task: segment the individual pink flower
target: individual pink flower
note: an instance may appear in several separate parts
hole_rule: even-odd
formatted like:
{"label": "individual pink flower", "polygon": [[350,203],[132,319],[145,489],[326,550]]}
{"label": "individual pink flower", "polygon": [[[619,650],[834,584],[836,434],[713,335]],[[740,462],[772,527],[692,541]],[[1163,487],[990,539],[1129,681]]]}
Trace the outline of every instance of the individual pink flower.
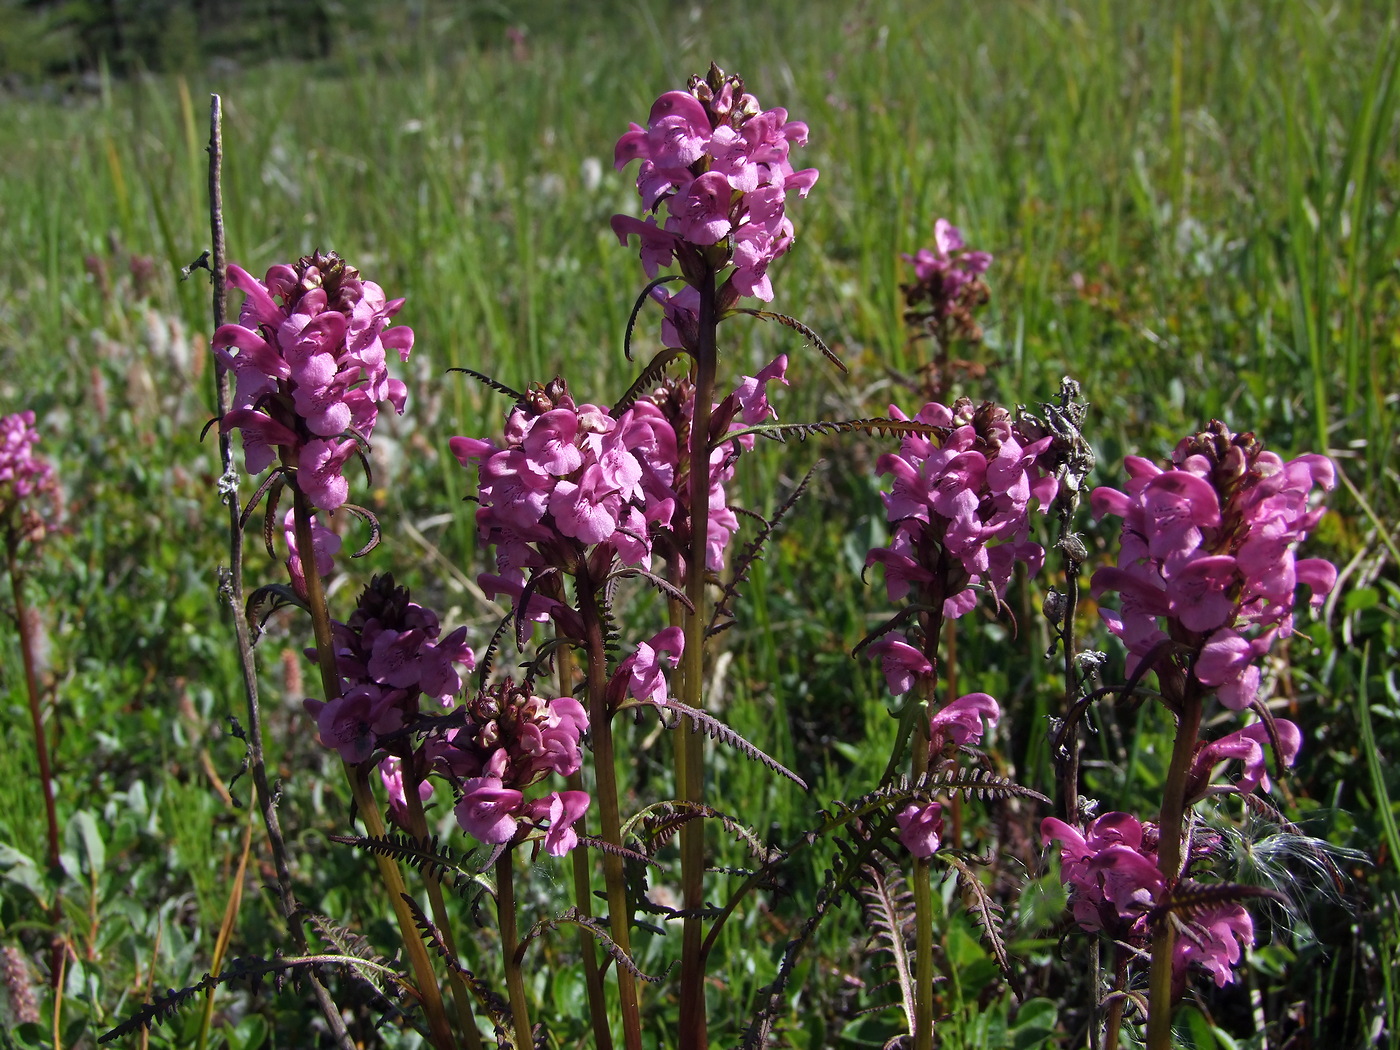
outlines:
{"label": "individual pink flower", "polygon": [[[388,798],[391,817],[400,827],[407,828],[411,826],[403,767],[403,761],[395,756],[387,756],[380,763],[378,769]],[[425,779],[418,782],[418,794],[420,803],[426,803],[433,794],[433,785]]]}
{"label": "individual pink flower", "polygon": [[582,817],[589,807],[591,799],[586,792],[571,790],[552,794],[531,804],[528,810],[529,819],[537,822],[547,821],[548,825],[543,838],[544,849],[553,856],[561,857],[577,846],[579,839],[573,825]]}
{"label": "individual pink flower", "polygon": [[900,830],[898,837],[914,857],[924,859],[930,857],[938,850],[942,842],[943,826],[940,803],[932,802],[922,805],[910,803],[896,815],[896,822]]}
{"label": "individual pink flower", "polygon": [[663,665],[673,669],[677,667],[684,649],[684,636],[682,628],[674,626],[664,629],[647,642],[639,643],[637,651],[618,666],[616,678],[625,684],[625,693],[643,702],[661,703],[667,699],[668,685],[663,672]]}
{"label": "individual pink flower", "polygon": [[468,779],[464,784],[462,796],[454,810],[457,820],[463,830],[484,843],[495,845],[506,843],[514,836],[518,822],[517,813],[524,799],[520,791],[503,787],[501,779],[495,775]]}
{"label": "individual pink flower", "polygon": [[880,659],[890,693],[900,695],[911,690],[922,676],[931,675],[933,670],[931,663],[920,650],[892,636],[887,635],[867,647],[866,651],[869,656]]}
{"label": "individual pink flower", "polygon": [[[329,576],[334,568],[334,557],[342,547],[342,537],[323,525],[318,514],[313,514],[311,518],[311,532],[315,569],[321,577]],[[304,599],[307,595],[304,563],[297,548],[294,511],[289,508],[283,517],[283,531],[288,551],[287,566],[293,590]]]}
{"label": "individual pink flower", "polygon": [[984,718],[988,726],[995,726],[1000,718],[1000,709],[997,701],[988,694],[979,692],[965,695],[947,704],[932,716],[930,737],[932,749],[936,752],[942,750],[942,743],[945,739],[957,747],[979,744],[984,731],[983,724]]}
{"label": "individual pink flower", "polygon": [[[1215,790],[1225,790],[1244,795],[1251,793],[1261,785],[1266,792],[1271,789],[1267,769],[1272,757],[1272,744],[1267,723],[1259,721],[1202,746],[1193,757],[1186,794],[1188,802],[1201,798],[1211,789],[1211,781],[1217,767],[1224,763],[1238,761],[1242,762],[1242,776],[1232,784]],[[1278,758],[1285,767],[1292,766],[1301,748],[1301,732],[1293,722],[1283,719],[1273,719],[1273,726],[1278,745]]]}

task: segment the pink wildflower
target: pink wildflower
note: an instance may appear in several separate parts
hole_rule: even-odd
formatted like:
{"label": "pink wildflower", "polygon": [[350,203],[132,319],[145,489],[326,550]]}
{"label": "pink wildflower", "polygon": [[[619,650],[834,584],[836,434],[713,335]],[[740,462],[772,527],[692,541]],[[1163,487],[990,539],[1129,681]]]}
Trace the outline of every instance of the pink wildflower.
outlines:
{"label": "pink wildflower", "polygon": [[898,837],[912,855],[918,858],[929,858],[939,849],[942,840],[943,826],[940,803],[933,802],[922,805],[911,803],[896,815],[896,822],[900,830]]}
{"label": "pink wildflower", "polygon": [[406,389],[401,381],[387,377],[386,350],[394,350],[406,361],[413,343],[413,330],[403,327],[385,330],[404,300],[387,301],[382,290],[334,255],[317,253],[300,259],[295,266],[276,265],[261,282],[237,266],[228,266],[229,283],[246,294],[238,323],[223,325],[213,337],[214,352],[236,378],[234,405],[221,421],[222,431],[241,431],[247,472],[256,475],[280,458],[284,466],[295,470],[297,483],[315,506],[331,511],[342,505],[349,495],[343,468],[375,426],[379,404],[386,402],[402,413]]}
{"label": "pink wildflower", "polygon": [[[884,564],[890,600],[899,600],[914,591],[921,602],[941,604],[944,617],[956,619],[975,605],[975,588],[985,588],[1000,602],[1019,559],[1035,573],[1043,562],[1043,549],[1028,539],[1031,499],[1043,507],[1054,498],[1058,482],[1037,464],[1053,438],[1028,439],[1006,411],[988,402],[977,408],[964,397],[949,408],[932,402],[913,418],[943,431],[939,439],[915,434],[904,439],[900,452],[882,455],[876,467],[893,481],[884,498],[894,532],[889,546],[870,551],[866,565]],[[891,406],[892,417],[906,419],[896,406]]]}
{"label": "pink wildflower", "polygon": [[38,542],[53,525],[57,516],[57,487],[52,468],[46,460],[33,453],[39,439],[32,410],[0,417],[0,528],[11,545],[23,540]]}
{"label": "pink wildflower", "polygon": [[[617,142],[614,164],[619,170],[635,160],[640,162],[637,183],[644,208],[655,213],[664,207],[664,220],[617,215],[611,225],[624,246],[632,233],[640,236],[643,267],[653,279],[660,268],[678,261],[684,277],[693,290],[702,274],[733,266],[718,292],[721,314],[746,295],[770,302],[774,294],[767,273],[770,263],[790,249],[794,230],[784,211],[789,194],[804,198],[818,177],[815,169],[794,170],[789,161],[790,148],[807,144],[807,126],[789,119],[781,107],[762,112],[754,97],[744,93],[742,80],[712,66],[706,77],[692,77],[687,91],[667,91],[654,104],[645,127],[635,124]],[[670,308],[662,335],[668,346],[692,348],[694,335]]]}
{"label": "pink wildflower", "polygon": [[1241,711],[1255,699],[1259,683],[1258,662],[1276,640],[1292,634],[1296,586],[1304,583],[1318,605],[1336,582],[1336,568],[1322,559],[1295,560],[1294,550],[1325,512],[1310,505],[1313,487],[1331,490],[1335,470],[1326,458],[1309,454],[1285,463],[1249,434],[1237,435],[1215,420],[1209,430],[1180,442],[1166,471],[1136,456],[1124,461],[1130,478],[1125,491],[1099,487],[1090,497],[1094,512],[1123,517],[1123,537],[1117,567],[1100,569],[1092,579],[1095,598],[1111,590],[1120,592],[1120,610],[1100,612],[1111,631],[1125,642],[1130,652],[1130,669],[1169,638],[1178,649],[1156,658],[1159,673],[1172,666],[1193,673],[1201,684],[1213,688],[1225,706]]}

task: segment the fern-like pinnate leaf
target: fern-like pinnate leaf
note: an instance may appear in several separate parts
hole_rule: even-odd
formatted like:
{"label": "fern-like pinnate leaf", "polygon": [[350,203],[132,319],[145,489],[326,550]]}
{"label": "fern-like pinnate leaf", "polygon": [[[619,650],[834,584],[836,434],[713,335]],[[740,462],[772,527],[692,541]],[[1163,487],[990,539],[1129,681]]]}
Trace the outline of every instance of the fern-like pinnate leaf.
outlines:
{"label": "fern-like pinnate leaf", "polygon": [[572,907],[557,917],[539,920],[522,938],[516,952],[516,963],[522,962],[525,950],[532,941],[546,932],[554,930],[563,925],[572,925],[584,929],[598,942],[617,965],[624,969],[636,979],[648,983],[657,984],[664,981],[669,969],[661,974],[653,976],[645,973],[637,966],[628,953],[618,946],[598,919],[583,914]]}
{"label": "fern-like pinnate leaf", "polygon": [[661,350],[637,377],[613,406],[612,414],[615,418],[623,413],[645,394],[661,383],[667,368],[673,362],[685,356],[685,351],[673,348]]}
{"label": "fern-like pinnate leaf", "polygon": [[[698,729],[714,740],[731,747],[747,757],[790,779],[805,791],[809,788],[803,779],[764,752],[722,721],[707,713],[672,698],[660,701],[639,701],[621,709],[655,708],[660,712],[669,712],[675,715],[689,717]],[[668,728],[674,728],[678,720],[669,719]]]}
{"label": "fern-like pinnate leaf", "polygon": [[493,390],[509,397],[518,403],[523,403],[526,399],[525,395],[485,374],[466,367],[454,367],[448,369],[448,372],[459,372],[467,375]]}
{"label": "fern-like pinnate leaf", "polygon": [[632,338],[637,320],[642,310],[651,296],[653,290],[667,283],[684,280],[684,276],[677,274],[661,275],[650,281],[642,290],[635,301],[624,332],[624,353],[627,360],[631,361],[633,357],[631,347]]}
{"label": "fern-like pinnate leaf", "polygon": [[708,637],[728,628],[734,621],[732,603],[737,599],[739,586],[747,581],[754,564],[760,559],[767,544],[781,522],[793,508],[807,488],[816,469],[815,464],[807,472],[791,494],[776,510],[771,520],[758,516],[761,523],[760,533],[747,543],[733,562],[732,575],[715,604],[707,630]]}
{"label": "fern-like pinnate leaf", "polygon": [[374,854],[391,857],[420,871],[425,877],[436,879],[466,901],[473,901],[483,893],[495,896],[495,886],[484,876],[467,865],[465,858],[440,845],[436,835],[422,839],[406,834],[390,833],[383,836],[331,836],[332,841]]}
{"label": "fern-like pinnate leaf", "polygon": [[130,1017],[98,1038],[98,1043],[106,1043],[169,1020],[179,1009],[213,988],[228,984],[244,984],[254,991],[268,978],[279,984],[287,978],[320,966],[344,967],[358,974],[373,971],[397,981],[403,978],[392,968],[358,957],[333,954],[318,954],[294,958],[249,956],[233,960],[217,975],[205,974],[200,981],[180,989],[168,988],[166,993],[143,1005]]}
{"label": "fern-like pinnate leaf", "polygon": [[1194,920],[1205,916],[1222,905],[1240,904],[1248,900],[1268,899],[1287,905],[1291,902],[1284,895],[1270,888],[1234,883],[1200,883],[1190,879],[1181,879],[1171,890],[1148,914],[1149,922],[1155,924],[1169,914],[1188,920]]}
{"label": "fern-like pinnate leaf", "polygon": [[819,349],[823,356],[844,374],[849,374],[849,369],[812,328],[790,316],[770,311],[744,308],[734,312],[746,314],[766,321],[771,320],[800,333]]}
{"label": "fern-like pinnate leaf", "polygon": [[777,860],[780,854],[764,845],[756,833],[736,818],[705,804],[688,800],[674,799],[651,804],[631,817],[621,828],[623,838],[634,837],[642,842],[648,859],[672,840],[682,825],[694,819],[706,818],[716,821],[732,836],[746,846],[752,856],[768,864]]}
{"label": "fern-like pinnate leaf", "polygon": [[913,896],[899,870],[878,855],[860,869],[862,880],[859,887],[866,921],[871,934],[869,950],[886,952],[889,956],[888,968],[895,974],[892,983],[899,991],[901,1007],[911,1032],[915,1023],[915,999],[914,962],[906,930],[914,920],[914,905]]}
{"label": "fern-like pinnate leaf", "polygon": [[363,557],[372,551],[379,545],[382,535],[382,530],[376,515],[367,509],[350,503],[346,503],[340,508],[357,517],[369,526],[371,531],[370,537],[362,547],[350,555],[353,559]]}
{"label": "fern-like pinnate leaf", "polygon": [[983,931],[983,939],[991,950],[1006,981],[1018,1001],[1024,999],[1019,981],[1011,963],[1000,929],[1002,910],[1000,906],[991,896],[966,859],[955,850],[944,850],[934,855],[956,870],[960,885],[965,892],[969,911]]}

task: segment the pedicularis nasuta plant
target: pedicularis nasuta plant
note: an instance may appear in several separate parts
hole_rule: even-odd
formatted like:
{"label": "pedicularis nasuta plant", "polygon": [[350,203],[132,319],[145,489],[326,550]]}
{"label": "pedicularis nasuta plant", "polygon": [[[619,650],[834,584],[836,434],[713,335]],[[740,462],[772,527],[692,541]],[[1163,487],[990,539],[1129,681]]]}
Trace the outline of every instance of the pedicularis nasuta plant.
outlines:
{"label": "pedicularis nasuta plant", "polygon": [[[364,831],[338,840],[374,857],[404,943],[399,966],[370,956],[327,920],[312,923],[329,952],[237,963],[213,979],[341,965],[402,994],[405,1015],[438,1050],[456,1047],[553,1045],[526,973],[533,944],[566,926],[575,931],[595,1046],[709,1045],[706,988],[723,925],[803,850],[828,839],[837,845],[824,886],[755,1004],[743,1046],[767,1046],[800,956],[832,909],[862,898],[873,943],[891,966],[909,1048],[931,1048],[937,1031],[934,867],[951,871],[1010,988],[1019,989],[1018,966],[998,930],[1001,906],[982,879],[964,799],[1050,807],[1048,795],[1000,775],[978,747],[1004,711],[986,692],[955,695],[954,625],[979,611],[1015,623],[1005,597],[1015,573],[1038,574],[1046,551],[1031,538],[1043,513],[1058,520],[1067,592],[1051,591],[1044,608],[1065,661],[1065,709],[1053,726],[1062,818],[1043,818],[1080,926],[1107,936],[1115,963],[1088,1038],[1116,1046],[1123,1022],[1146,1017],[1149,1046],[1168,1046],[1172,1009],[1194,971],[1232,981],[1254,934],[1248,900],[1278,894],[1209,871],[1219,838],[1194,815],[1198,802],[1232,795],[1266,808],[1268,752],[1284,767],[1298,754],[1300,732],[1263,704],[1258,661],[1290,630],[1298,582],[1320,599],[1336,579],[1331,565],[1292,554],[1319,516],[1310,489],[1331,486],[1331,464],[1316,455],[1285,462],[1219,423],[1182,443],[1167,470],[1130,457],[1128,490],[1096,489],[1092,510],[1124,519],[1119,563],[1093,575],[1094,597],[1116,591],[1120,608],[1103,618],[1131,652],[1126,686],[1091,688],[1100,655],[1080,651],[1074,632],[1078,569],[1088,556],[1073,521],[1092,459],[1073,382],[1036,414],[950,395],[956,372],[977,372],[953,353],[979,342],[991,255],[968,249],[958,228],[939,219],[934,246],[909,257],[908,321],[934,344],[921,407],[880,417],[796,424],[777,422],[769,390],[788,383],[786,354],[749,376],[724,375],[719,325],[742,317],[779,321],[841,365],[806,325],[757,305],[776,298],[770,266],[795,245],[789,209],[812,191],[818,173],[792,163],[809,130],[714,67],[660,98],[616,143],[617,168],[636,162],[643,214],[612,219],[622,245],[638,239],[647,283],[635,303],[625,349],[643,312],[660,307],[660,348],[621,397],[593,402],[554,376],[515,390],[475,369],[461,369],[510,400],[499,434],[451,437],[449,450],[475,476],[481,588],[509,609],[493,634],[470,638],[385,575],[371,580],[341,621],[332,617],[324,585],[343,551],[329,516],[350,513],[376,544],[379,523],[351,500],[353,470],[366,456],[380,408],[405,411],[405,387],[387,367],[414,349],[414,331],[396,321],[402,305],[333,253],[316,253],[257,277],[228,265],[226,278],[244,297],[238,321],[216,328],[213,350],[237,386],[218,429],[241,436],[246,474],[261,479],[237,526],[262,505],[267,549],[287,564],[287,581],[257,588],[248,606],[292,605],[308,614],[321,689],[304,704],[322,743],[341,757]],[[833,801],[774,844],[706,801],[707,747],[728,747],[807,788],[799,778],[723,721],[705,695],[712,638],[736,622],[740,587],[792,500],[767,520],[730,501],[735,464],[762,437],[780,440],[837,432],[899,438],[878,460],[890,540],[868,554],[896,608],[857,648],[881,663],[898,725],[883,775],[861,798]],[[1090,703],[1108,696],[1158,699],[1176,722],[1175,746],[1156,822],[1096,808],[1078,793],[1076,733]],[[673,739],[669,793],[626,781],[639,765],[614,727],[621,715],[657,717]],[[659,917],[680,922],[677,971],[650,975],[637,963]],[[566,869],[573,899],[546,905],[518,890],[522,870],[536,862]],[[1256,720],[1213,740],[1201,740],[1202,715],[1210,696]],[[448,894],[495,907],[494,935],[455,923]],[[749,868],[716,870],[713,845],[720,831],[750,846]],[[679,900],[662,902],[663,848],[679,836]],[[626,638],[619,612],[629,602],[659,614],[651,627]],[[153,1021],[190,990],[150,1006],[110,1035]],[[451,811],[461,840],[444,842],[436,816]],[[741,513],[757,520],[756,536],[739,546]],[[1216,782],[1219,767],[1242,763],[1237,781]],[[304,908],[283,907],[297,932]]]}

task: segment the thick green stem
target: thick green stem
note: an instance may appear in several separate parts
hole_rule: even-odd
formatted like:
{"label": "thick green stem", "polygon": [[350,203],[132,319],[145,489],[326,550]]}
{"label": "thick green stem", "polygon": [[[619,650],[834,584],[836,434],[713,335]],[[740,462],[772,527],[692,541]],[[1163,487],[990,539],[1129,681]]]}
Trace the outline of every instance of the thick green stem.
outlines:
{"label": "thick green stem", "polygon": [[[381,877],[398,922],[406,953],[414,973],[418,993],[423,1004],[433,1044],[439,1050],[455,1050],[456,1044],[452,1036],[432,964],[405,900],[407,891],[397,864],[392,858],[375,854]],[[326,703],[341,696],[340,677],[336,662],[332,628],[321,579],[315,565],[312,525],[312,507],[300,489],[294,487],[294,525],[298,552],[303,561],[308,607],[311,613],[319,667]],[[346,770],[355,803],[370,837],[383,837],[385,830],[378,806],[362,768],[347,764]]]}
{"label": "thick green stem", "polygon": [[[590,1011],[590,1020],[596,1050],[612,1050],[612,1036],[608,1018],[606,995],[601,971],[598,965],[596,948],[591,935],[581,927],[576,931],[584,971],[585,985]],[[592,894],[591,869],[586,849],[574,849],[570,854],[576,912],[585,917],[592,917]],[[556,656],[558,692],[562,696],[573,696],[576,663],[572,649],[562,646]],[[568,790],[584,791],[582,771],[567,776]]]}
{"label": "thick green stem", "polygon": [[[587,702],[594,757],[596,788],[594,797],[598,804],[603,841],[623,846],[610,707],[606,696],[607,672],[604,635],[595,585],[586,572],[581,570],[577,578],[578,603],[584,626],[587,661]],[[630,955],[630,913],[622,857],[604,852],[603,860],[611,934],[619,948]],[[625,1043],[629,1050],[640,1050],[642,1043],[639,996],[635,977],[623,967],[616,967]]]}
{"label": "thick green stem", "polygon": [[[1199,733],[1203,703],[1199,687],[1192,676],[1184,692],[1159,821],[1159,870],[1168,888],[1174,885],[1182,870],[1187,780]],[[1170,1050],[1173,958],[1176,933],[1171,914],[1162,916],[1154,932],[1149,980],[1149,1003],[1147,1037],[1147,1050]]]}
{"label": "thick green stem", "polygon": [[497,889],[496,898],[504,968],[517,1047],[526,1048],[533,1046],[532,1031],[520,960],[517,956],[519,945],[513,885],[513,850],[508,848],[501,853],[496,862]]}
{"label": "thick green stem", "polygon": [[[684,620],[685,645],[681,679],[681,701],[694,708],[703,709],[704,649],[706,626],[706,576],[710,506],[710,422],[717,372],[717,322],[715,275],[707,270],[699,288],[698,345],[695,361],[694,407],[691,424],[689,455],[691,543],[686,566],[686,594],[691,606]],[[682,826],[680,834],[682,901],[687,914],[683,922],[679,1024],[680,1050],[703,1050],[708,1045],[700,910],[704,907],[704,820],[695,818]],[[690,718],[683,718],[677,748],[677,785],[682,798],[697,805],[703,802],[704,759],[703,738]]]}

